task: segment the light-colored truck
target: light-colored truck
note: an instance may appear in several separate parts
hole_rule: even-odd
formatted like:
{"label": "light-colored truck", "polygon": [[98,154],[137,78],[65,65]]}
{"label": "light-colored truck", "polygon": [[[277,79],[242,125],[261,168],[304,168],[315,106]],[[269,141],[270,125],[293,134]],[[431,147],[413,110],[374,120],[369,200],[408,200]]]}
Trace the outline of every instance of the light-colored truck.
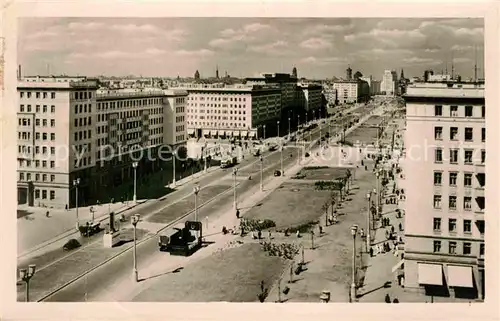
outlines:
{"label": "light-colored truck", "polygon": [[237,164],[237,157],[233,157],[229,156],[221,161],[220,168],[228,168],[233,166]]}

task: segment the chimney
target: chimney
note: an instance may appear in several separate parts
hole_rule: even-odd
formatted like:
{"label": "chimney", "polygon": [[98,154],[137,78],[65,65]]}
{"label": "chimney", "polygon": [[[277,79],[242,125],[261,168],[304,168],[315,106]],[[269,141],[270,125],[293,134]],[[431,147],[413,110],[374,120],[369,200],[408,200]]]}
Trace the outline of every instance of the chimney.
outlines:
{"label": "chimney", "polygon": [[18,79],[19,81],[22,77],[22,68],[20,64],[18,67]]}

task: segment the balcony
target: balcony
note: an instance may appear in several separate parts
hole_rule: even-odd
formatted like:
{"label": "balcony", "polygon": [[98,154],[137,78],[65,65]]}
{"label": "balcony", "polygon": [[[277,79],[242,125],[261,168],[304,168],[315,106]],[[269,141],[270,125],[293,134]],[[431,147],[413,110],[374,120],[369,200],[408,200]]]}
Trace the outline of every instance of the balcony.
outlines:
{"label": "balcony", "polygon": [[476,197],[480,197],[484,198],[485,196],[485,191],[484,187],[478,186],[474,188],[474,196]]}
{"label": "balcony", "polygon": [[485,172],[485,163],[475,163],[474,165],[474,169],[476,173],[479,173],[484,174]]}

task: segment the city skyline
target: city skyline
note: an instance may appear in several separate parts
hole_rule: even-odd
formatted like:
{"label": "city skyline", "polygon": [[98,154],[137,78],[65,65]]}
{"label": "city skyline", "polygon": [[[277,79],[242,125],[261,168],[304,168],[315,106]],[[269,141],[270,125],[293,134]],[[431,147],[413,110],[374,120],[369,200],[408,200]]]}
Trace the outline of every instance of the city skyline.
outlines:
{"label": "city skyline", "polygon": [[476,60],[479,69],[478,76],[484,75],[484,19],[458,18],[452,19],[346,18],[128,18],[19,18],[18,63],[22,65],[24,75],[49,74],[124,76],[131,75],[150,77],[192,77],[197,69],[203,78],[215,76],[217,65],[221,76],[228,74],[235,77],[251,77],[263,72],[282,72],[291,73],[294,66],[298,69],[299,77],[322,79],[343,76],[348,65],[365,75],[380,79],[385,69],[397,70],[398,76],[403,68],[406,77],[422,76],[424,69],[432,69],[437,73],[447,70],[450,74],[453,59],[455,73],[467,78],[474,77],[474,64]]}

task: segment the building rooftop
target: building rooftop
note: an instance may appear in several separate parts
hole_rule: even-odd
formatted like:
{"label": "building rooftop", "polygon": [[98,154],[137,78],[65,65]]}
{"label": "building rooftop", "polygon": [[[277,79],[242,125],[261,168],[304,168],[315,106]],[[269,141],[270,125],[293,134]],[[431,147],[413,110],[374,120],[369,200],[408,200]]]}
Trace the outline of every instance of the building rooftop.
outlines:
{"label": "building rooftop", "polygon": [[441,98],[439,97],[448,98],[485,98],[484,89],[484,83],[458,82],[417,82],[407,87],[407,91],[404,97],[428,97]]}

